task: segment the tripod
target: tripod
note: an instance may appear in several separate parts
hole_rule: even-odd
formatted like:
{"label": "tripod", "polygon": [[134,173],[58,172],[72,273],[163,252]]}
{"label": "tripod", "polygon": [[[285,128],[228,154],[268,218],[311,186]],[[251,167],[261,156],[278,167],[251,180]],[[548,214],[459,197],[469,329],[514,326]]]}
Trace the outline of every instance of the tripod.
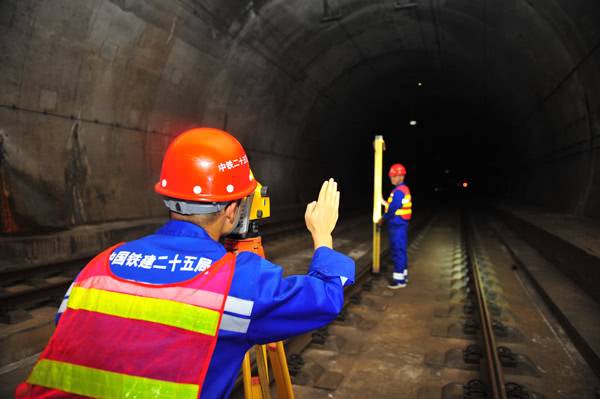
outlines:
{"label": "tripod", "polygon": [[[271,365],[271,369],[276,384],[277,392],[277,398],[282,399],[294,399],[294,395],[288,368],[283,342],[282,341],[265,345],[257,345],[252,349],[255,351],[258,376],[253,376],[252,373],[250,357],[250,351],[246,353],[242,365],[244,392],[245,399],[270,399],[270,382],[267,358],[267,352]],[[236,253],[246,251],[255,253],[265,259],[264,250],[261,237],[258,232],[258,225],[256,221],[252,220],[248,229],[249,233],[239,238],[236,236],[230,236],[225,239],[225,246],[227,250]]]}

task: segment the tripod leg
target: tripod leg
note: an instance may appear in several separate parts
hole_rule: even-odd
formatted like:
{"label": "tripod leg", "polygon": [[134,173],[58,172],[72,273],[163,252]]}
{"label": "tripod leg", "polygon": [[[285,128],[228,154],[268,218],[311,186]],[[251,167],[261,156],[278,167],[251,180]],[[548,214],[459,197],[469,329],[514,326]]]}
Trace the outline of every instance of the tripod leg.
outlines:
{"label": "tripod leg", "polygon": [[271,360],[272,369],[277,388],[277,399],[294,399],[294,393],[292,387],[291,380],[288,368],[283,342],[280,341],[276,343],[272,343],[267,345],[270,360]]}
{"label": "tripod leg", "polygon": [[263,397],[262,395],[259,377],[257,376],[252,376],[252,369],[251,365],[250,352],[247,352],[243,360],[242,365],[242,369],[244,392],[244,399],[260,399]]}
{"label": "tripod leg", "polygon": [[244,357],[242,364],[243,381],[244,391],[244,399],[253,399],[252,378],[251,369],[251,365],[249,352],[247,352]]}
{"label": "tripod leg", "polygon": [[258,371],[259,377],[262,396],[262,399],[270,399],[270,380],[268,374],[268,367],[266,353],[266,345],[255,345],[256,353],[256,360]]}

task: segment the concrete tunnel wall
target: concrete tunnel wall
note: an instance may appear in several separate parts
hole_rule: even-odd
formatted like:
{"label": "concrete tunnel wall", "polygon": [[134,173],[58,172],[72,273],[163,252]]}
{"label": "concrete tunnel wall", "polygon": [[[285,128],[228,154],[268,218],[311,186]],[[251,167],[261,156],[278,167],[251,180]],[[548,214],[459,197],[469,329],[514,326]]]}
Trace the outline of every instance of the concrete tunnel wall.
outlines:
{"label": "concrete tunnel wall", "polygon": [[[578,0],[509,0],[500,2],[456,0],[402,1],[318,0],[191,0],[171,1],[149,0],[8,0],[0,3],[0,200],[3,232],[25,232],[104,222],[165,216],[164,208],[151,189],[159,174],[161,156],[172,138],[187,127],[202,125],[224,128],[235,134],[247,149],[256,175],[271,187],[275,213],[297,216],[317,189],[320,178],[332,175],[341,179],[346,200],[370,192],[371,142],[378,116],[411,107],[415,113],[432,118],[449,103],[465,103],[469,108],[465,115],[480,115],[464,136],[454,119],[445,130],[436,125],[412,133],[398,132],[407,141],[402,153],[423,169],[445,151],[437,144],[451,136],[473,144],[469,147],[476,169],[485,170],[496,194],[585,217],[600,218],[600,2]],[[427,83],[424,92],[413,88],[418,79]],[[467,152],[452,154],[456,158],[470,156]]]}

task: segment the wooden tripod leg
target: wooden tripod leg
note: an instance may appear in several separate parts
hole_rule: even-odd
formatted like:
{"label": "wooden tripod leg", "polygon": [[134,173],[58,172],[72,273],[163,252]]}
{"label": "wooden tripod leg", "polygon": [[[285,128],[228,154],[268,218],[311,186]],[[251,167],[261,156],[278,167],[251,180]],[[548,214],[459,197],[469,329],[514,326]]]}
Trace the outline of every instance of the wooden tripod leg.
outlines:
{"label": "wooden tripod leg", "polygon": [[[245,399],[270,399],[270,381],[268,373],[267,352],[267,345],[255,345],[256,353],[256,360],[258,371],[258,377],[253,377],[251,373],[251,365],[249,353],[246,353],[242,365],[244,389],[244,395]],[[282,342],[269,344],[268,350],[274,376],[276,382],[278,399],[294,399],[294,394],[292,388],[284,347]],[[228,251],[238,252],[244,250],[256,253],[263,258],[265,257],[262,245],[261,236],[256,236],[245,240],[227,239],[225,245]]]}
{"label": "wooden tripod leg", "polygon": [[244,399],[253,399],[252,386],[252,382],[251,365],[249,352],[247,352],[244,357],[242,364],[242,371],[244,391]]}
{"label": "wooden tripod leg", "polygon": [[242,372],[244,392],[244,399],[262,399],[262,390],[259,377],[252,375],[252,369],[250,356],[250,352],[247,352],[244,357],[242,364]]}
{"label": "wooden tripod leg", "polygon": [[255,345],[256,353],[256,360],[258,371],[262,396],[262,399],[270,399],[270,380],[268,374],[268,367],[266,353],[266,345]]}
{"label": "wooden tripod leg", "polygon": [[274,377],[277,389],[277,399],[294,399],[294,395],[286,358],[284,346],[282,341],[278,341],[280,342],[268,344],[267,347]]}

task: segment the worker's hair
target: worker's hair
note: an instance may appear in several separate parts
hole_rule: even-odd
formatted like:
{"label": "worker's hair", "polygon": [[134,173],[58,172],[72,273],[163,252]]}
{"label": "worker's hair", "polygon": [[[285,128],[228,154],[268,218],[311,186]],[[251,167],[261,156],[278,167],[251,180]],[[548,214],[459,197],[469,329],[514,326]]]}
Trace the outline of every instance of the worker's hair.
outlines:
{"label": "worker's hair", "polygon": [[224,210],[220,210],[222,211],[208,214],[203,214],[185,215],[181,214],[171,211],[169,213],[170,219],[188,221],[198,225],[202,227],[205,227],[215,222],[217,218],[221,215]]}
{"label": "worker's hair", "polygon": [[215,222],[218,218],[225,210],[228,207],[233,203],[240,204],[241,200],[238,200],[229,202],[222,210],[217,212],[205,214],[201,214],[185,215],[172,211],[169,212],[170,219],[181,220],[188,221],[203,227],[207,226]]}

